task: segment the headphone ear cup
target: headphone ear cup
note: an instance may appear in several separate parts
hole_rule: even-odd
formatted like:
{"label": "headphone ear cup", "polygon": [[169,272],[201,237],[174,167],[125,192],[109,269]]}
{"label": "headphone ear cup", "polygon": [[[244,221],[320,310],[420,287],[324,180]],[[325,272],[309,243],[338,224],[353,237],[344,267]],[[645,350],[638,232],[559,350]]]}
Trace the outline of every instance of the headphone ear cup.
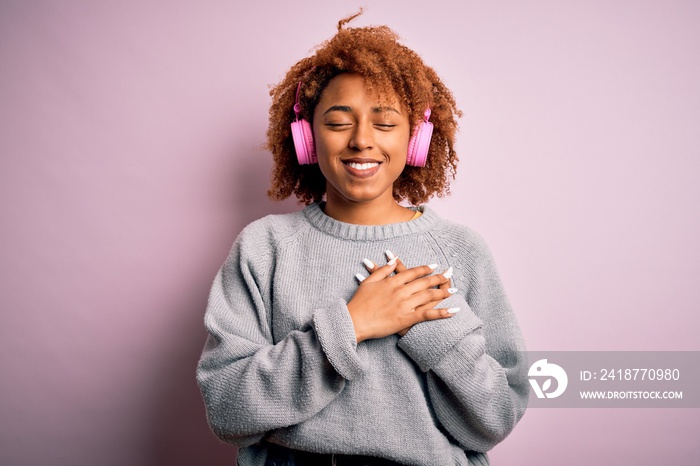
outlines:
{"label": "headphone ear cup", "polygon": [[291,129],[297,158],[300,165],[313,164],[317,163],[317,158],[314,145],[311,125],[304,118],[291,123]]}
{"label": "headphone ear cup", "polygon": [[407,159],[407,165],[419,167],[424,167],[426,163],[434,126],[430,121],[423,121],[415,127],[413,135],[409,141]]}

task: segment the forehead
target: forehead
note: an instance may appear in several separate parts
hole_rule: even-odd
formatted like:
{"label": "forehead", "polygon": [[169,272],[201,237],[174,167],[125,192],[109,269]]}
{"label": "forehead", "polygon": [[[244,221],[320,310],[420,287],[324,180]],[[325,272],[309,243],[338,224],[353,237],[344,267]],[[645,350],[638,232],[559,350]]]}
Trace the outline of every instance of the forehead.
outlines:
{"label": "forehead", "polygon": [[375,89],[368,89],[367,81],[364,77],[358,74],[350,73],[345,73],[337,76],[330,80],[328,84],[320,96],[319,105],[356,102],[356,105],[362,104],[373,105],[389,105],[399,107],[399,101],[398,97],[392,90],[379,92]]}

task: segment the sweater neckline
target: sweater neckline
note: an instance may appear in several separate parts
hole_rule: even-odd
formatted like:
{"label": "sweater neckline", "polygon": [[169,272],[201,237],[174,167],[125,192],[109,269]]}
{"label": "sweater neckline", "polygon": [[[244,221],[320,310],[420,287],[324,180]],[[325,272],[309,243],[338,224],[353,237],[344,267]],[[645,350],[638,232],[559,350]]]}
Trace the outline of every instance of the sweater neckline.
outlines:
{"label": "sweater neckline", "polygon": [[412,207],[411,210],[420,210],[423,214],[416,219],[404,222],[381,225],[359,225],[342,222],[330,217],[323,212],[321,203],[312,203],[304,209],[303,213],[312,226],[325,233],[342,239],[358,241],[372,241],[388,239],[425,232],[434,224],[437,218],[437,214],[426,206]]}

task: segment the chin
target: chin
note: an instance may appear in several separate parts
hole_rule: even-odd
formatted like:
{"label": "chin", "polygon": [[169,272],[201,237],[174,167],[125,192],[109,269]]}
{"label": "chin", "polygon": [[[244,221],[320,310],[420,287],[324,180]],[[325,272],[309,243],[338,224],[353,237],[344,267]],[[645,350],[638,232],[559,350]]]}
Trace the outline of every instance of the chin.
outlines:
{"label": "chin", "polygon": [[359,193],[349,193],[342,195],[342,198],[348,201],[353,202],[360,203],[373,201],[378,199],[382,197],[382,193],[369,193],[365,192]]}

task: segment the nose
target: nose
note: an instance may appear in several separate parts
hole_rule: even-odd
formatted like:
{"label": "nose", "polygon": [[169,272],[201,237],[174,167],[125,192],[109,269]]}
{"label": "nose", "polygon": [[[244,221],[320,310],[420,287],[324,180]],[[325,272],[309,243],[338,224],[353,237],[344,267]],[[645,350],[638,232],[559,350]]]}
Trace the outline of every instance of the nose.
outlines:
{"label": "nose", "polygon": [[349,143],[350,148],[360,151],[371,149],[374,147],[373,129],[371,124],[369,121],[363,122],[359,121],[355,127],[351,136]]}

